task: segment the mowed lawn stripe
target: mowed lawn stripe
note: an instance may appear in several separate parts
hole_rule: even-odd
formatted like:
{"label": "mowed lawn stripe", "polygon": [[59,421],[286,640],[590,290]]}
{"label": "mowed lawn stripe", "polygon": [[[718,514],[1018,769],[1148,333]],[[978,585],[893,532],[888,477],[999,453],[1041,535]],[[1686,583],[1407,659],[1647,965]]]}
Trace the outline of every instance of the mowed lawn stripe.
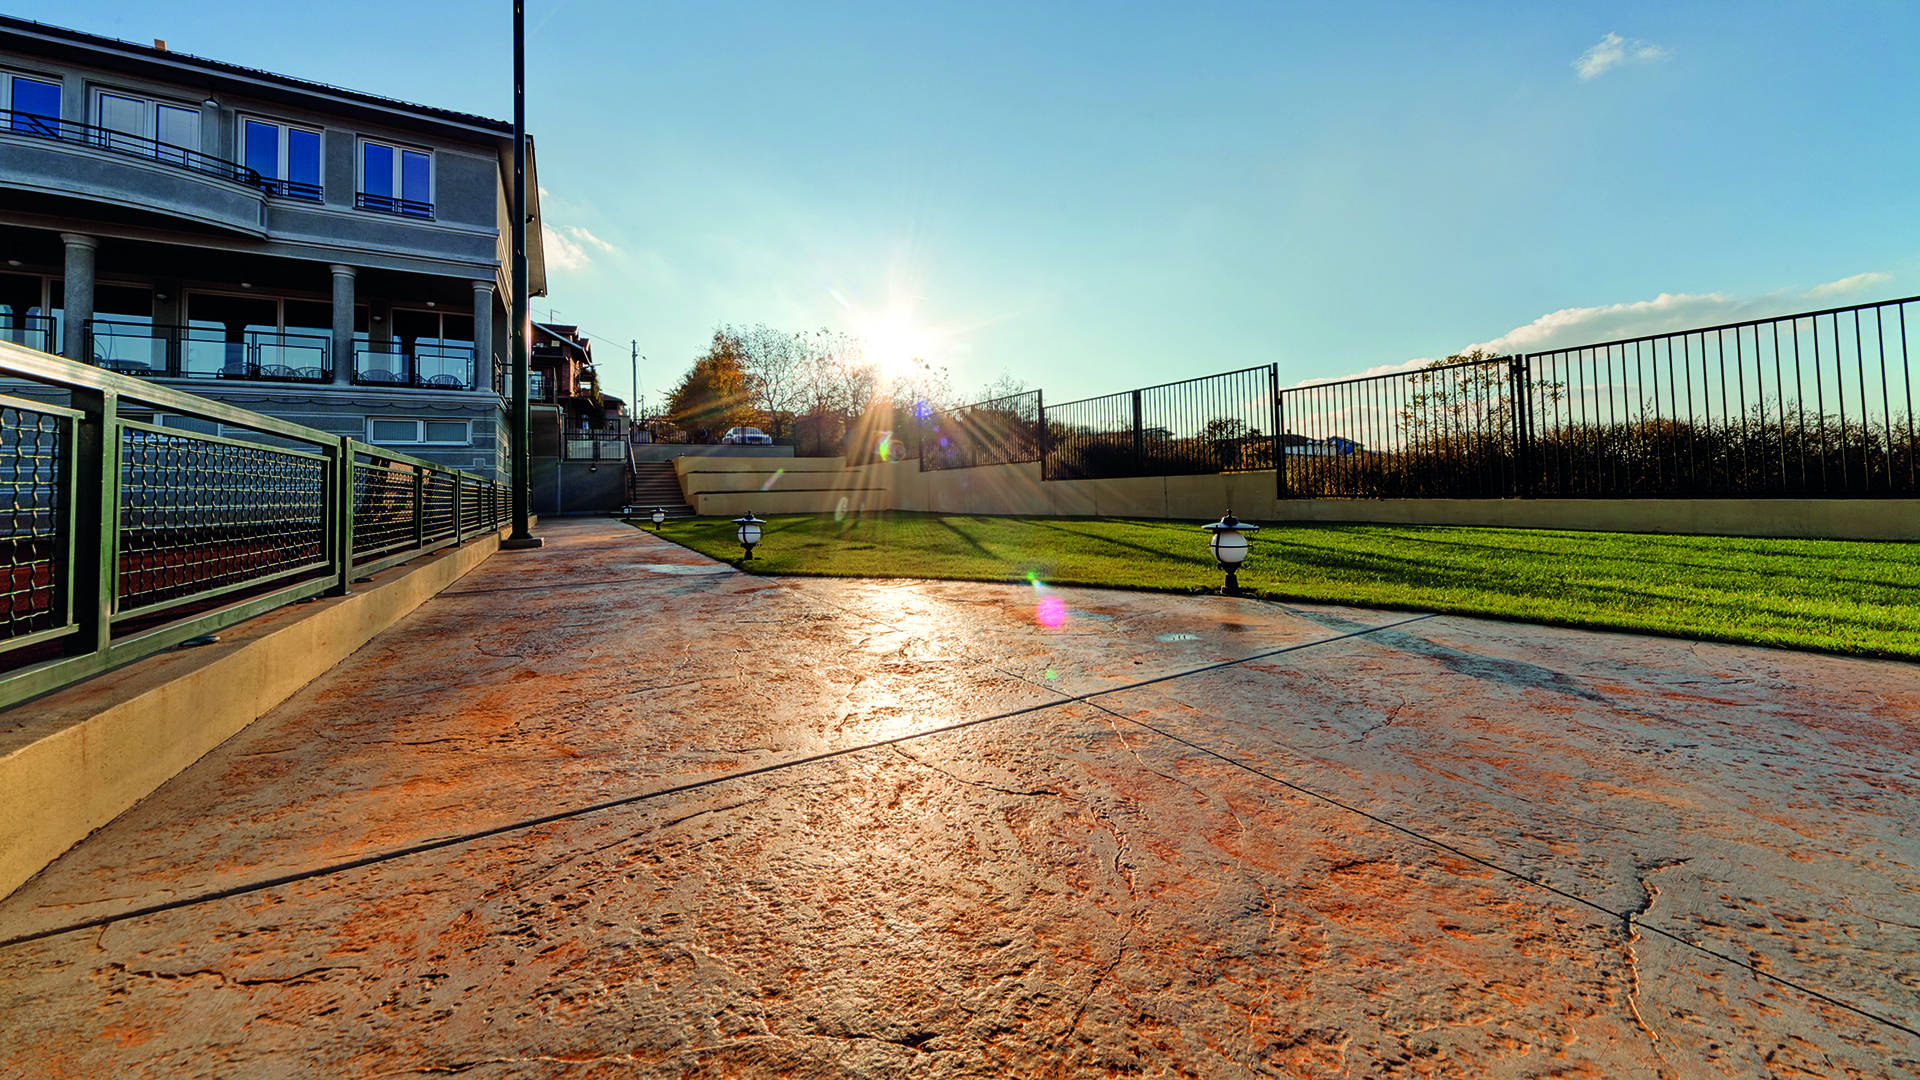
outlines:
{"label": "mowed lawn stripe", "polygon": [[[1786,540],[1454,527],[1338,525],[1270,525],[1260,529],[1240,578],[1245,593],[1258,597],[1447,613],[1914,660],[1920,652],[1920,543]],[[891,512],[873,515],[801,515],[773,517],[748,569],[763,574],[1024,581],[1031,575],[1046,583],[1189,593],[1216,591],[1223,580],[1197,523],[1137,520],[992,517]],[[719,518],[668,522],[660,535],[729,562],[741,554],[731,523]]]}

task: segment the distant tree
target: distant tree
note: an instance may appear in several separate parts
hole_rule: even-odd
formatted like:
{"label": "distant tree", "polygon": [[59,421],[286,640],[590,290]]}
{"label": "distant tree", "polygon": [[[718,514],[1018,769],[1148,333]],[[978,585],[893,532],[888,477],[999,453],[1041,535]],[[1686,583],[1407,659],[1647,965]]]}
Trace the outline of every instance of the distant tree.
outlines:
{"label": "distant tree", "polygon": [[755,418],[753,376],[747,371],[744,345],[737,336],[724,329],[715,332],[707,353],[697,359],[668,396],[669,418],[676,424],[689,430],[701,441],[713,440],[730,427],[751,423]]}
{"label": "distant tree", "polygon": [[1027,393],[1031,388],[1025,381],[1004,370],[997,378],[981,387],[976,393],[976,401],[985,402]]}
{"label": "distant tree", "polygon": [[803,406],[807,392],[806,379],[813,346],[806,334],[776,330],[762,323],[746,329],[727,327],[722,330],[740,344],[743,366],[751,380],[754,404],[770,434],[777,437],[787,436],[793,419]]}

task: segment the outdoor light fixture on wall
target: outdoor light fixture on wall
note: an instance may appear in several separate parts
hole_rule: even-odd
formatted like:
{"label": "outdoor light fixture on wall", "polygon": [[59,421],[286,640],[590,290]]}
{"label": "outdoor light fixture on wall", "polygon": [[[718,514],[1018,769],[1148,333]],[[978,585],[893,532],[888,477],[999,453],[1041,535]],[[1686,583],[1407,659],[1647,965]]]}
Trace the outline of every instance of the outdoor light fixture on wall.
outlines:
{"label": "outdoor light fixture on wall", "polygon": [[1224,592],[1228,595],[1238,595],[1237,569],[1246,559],[1250,547],[1248,535],[1261,527],[1239,521],[1229,509],[1221,521],[1203,526],[1212,534],[1210,545],[1213,554],[1226,573]]}
{"label": "outdoor light fixture on wall", "polygon": [[733,521],[738,527],[737,537],[746,551],[742,561],[754,560],[753,548],[762,539],[764,520],[756,518],[750,509],[747,515]]}

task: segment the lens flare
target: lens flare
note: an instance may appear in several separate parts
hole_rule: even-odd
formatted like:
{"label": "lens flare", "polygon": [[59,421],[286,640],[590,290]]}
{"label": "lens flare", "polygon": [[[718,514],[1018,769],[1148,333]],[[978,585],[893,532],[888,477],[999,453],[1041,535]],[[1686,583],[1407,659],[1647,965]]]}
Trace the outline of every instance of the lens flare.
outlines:
{"label": "lens flare", "polygon": [[843,496],[838,501],[834,513],[834,518],[836,522],[844,521],[847,515],[849,506],[849,501],[847,497]]}
{"label": "lens flare", "polygon": [[785,472],[784,468],[776,468],[775,472],[765,480],[760,489],[763,492],[769,491]]}
{"label": "lens flare", "polygon": [[1059,629],[1067,620],[1068,609],[1065,601],[1056,596],[1047,595],[1041,598],[1036,607],[1036,620],[1043,626],[1049,629]]}
{"label": "lens flare", "polygon": [[891,432],[882,432],[879,437],[877,448],[877,455],[880,461],[884,463],[890,461],[891,451]]}

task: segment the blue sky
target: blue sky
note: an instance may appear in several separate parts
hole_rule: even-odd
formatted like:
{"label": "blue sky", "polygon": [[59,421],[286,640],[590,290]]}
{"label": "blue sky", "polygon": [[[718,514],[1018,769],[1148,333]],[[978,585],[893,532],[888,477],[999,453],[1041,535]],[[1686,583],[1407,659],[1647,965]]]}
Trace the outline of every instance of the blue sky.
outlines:
{"label": "blue sky", "polygon": [[[655,400],[722,322],[847,329],[904,319],[962,395],[1006,371],[1061,399],[1273,361],[1286,383],[1401,364],[1476,344],[1565,344],[1645,330],[1920,292],[1920,82],[1912,74],[1920,4],[1731,4],[1157,4],[640,4],[533,0],[529,5],[529,123],[538,141],[553,288],[534,308],[597,333],[609,389],[625,391],[629,337],[647,354],[640,389]],[[508,7],[482,22],[476,5],[340,2],[323,8],[215,2],[187,7],[63,0],[13,5],[18,15],[451,108],[510,116]]]}

